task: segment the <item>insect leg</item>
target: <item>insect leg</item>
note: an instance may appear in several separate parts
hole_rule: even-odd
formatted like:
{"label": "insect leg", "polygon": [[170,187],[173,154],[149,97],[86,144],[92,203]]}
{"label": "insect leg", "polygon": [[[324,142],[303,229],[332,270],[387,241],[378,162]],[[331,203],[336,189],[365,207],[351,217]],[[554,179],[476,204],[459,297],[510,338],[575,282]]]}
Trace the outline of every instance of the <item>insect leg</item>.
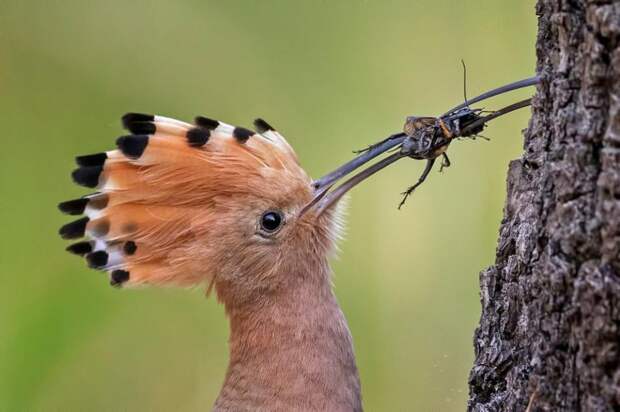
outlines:
{"label": "insect leg", "polygon": [[443,170],[443,169],[451,166],[451,163],[449,158],[446,153],[442,153],[442,161],[441,163],[439,172],[441,173]]}
{"label": "insect leg", "polygon": [[398,207],[399,210],[403,206],[407,199],[415,190],[419,186],[425,181],[433,167],[435,159],[428,159],[424,170],[422,174],[418,180],[413,186],[409,187],[406,191],[401,194],[404,196]]}

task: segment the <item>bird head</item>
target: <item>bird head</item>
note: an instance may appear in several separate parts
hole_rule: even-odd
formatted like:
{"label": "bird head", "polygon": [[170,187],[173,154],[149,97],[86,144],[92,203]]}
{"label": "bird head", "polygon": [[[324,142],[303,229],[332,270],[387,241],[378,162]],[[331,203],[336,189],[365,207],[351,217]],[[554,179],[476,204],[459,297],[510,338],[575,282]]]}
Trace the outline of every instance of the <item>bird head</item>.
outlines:
{"label": "bird head", "polygon": [[324,263],[333,249],[338,230],[337,204],[320,210],[310,207],[317,193],[312,181],[299,164],[296,154],[280,133],[263,120],[255,120],[256,132],[199,116],[192,124],[164,117],[132,113],[123,116],[123,126],[132,133],[117,139],[117,150],[76,157],[78,167],[73,173],[74,182],[98,192],[58,205],[64,213],[85,216],[62,227],[59,234],[66,239],[87,238],[69,246],[67,250],[84,257],[90,267],[107,272],[112,286],[127,287],[146,285],[214,286],[221,300],[242,302],[277,289],[291,277],[302,275],[304,266]]}

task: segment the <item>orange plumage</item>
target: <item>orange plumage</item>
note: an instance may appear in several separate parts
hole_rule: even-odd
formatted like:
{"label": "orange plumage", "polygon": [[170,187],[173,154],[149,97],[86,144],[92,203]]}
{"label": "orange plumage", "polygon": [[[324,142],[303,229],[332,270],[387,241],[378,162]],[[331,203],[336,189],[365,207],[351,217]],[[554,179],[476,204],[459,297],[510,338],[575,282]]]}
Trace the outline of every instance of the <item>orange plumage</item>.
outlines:
{"label": "orange plumage", "polygon": [[[312,197],[310,179],[299,165],[295,153],[282,136],[262,120],[255,121],[262,134],[204,118],[197,118],[195,125],[159,116],[128,114],[122,119],[125,127],[137,133],[117,139],[119,149],[100,154],[98,159],[92,160],[95,155],[77,158],[82,167],[73,173],[78,183],[96,187],[100,191],[84,204],[84,212],[89,219],[84,232],[92,251],[83,243],[69,248],[83,253],[92,266],[108,271],[115,285],[132,286],[144,284],[172,284],[185,286],[211,282],[216,274],[205,252],[218,243],[218,225],[233,231],[240,229],[241,214],[251,204],[263,204],[261,212],[271,208],[293,213]],[[69,224],[61,229],[63,237],[78,237],[81,233],[70,233],[73,226]],[[90,182],[80,178],[89,168],[93,175],[100,169],[98,176],[90,176]],[[254,221],[242,230],[250,237],[256,225]],[[124,250],[122,245],[132,241],[131,254]]]}

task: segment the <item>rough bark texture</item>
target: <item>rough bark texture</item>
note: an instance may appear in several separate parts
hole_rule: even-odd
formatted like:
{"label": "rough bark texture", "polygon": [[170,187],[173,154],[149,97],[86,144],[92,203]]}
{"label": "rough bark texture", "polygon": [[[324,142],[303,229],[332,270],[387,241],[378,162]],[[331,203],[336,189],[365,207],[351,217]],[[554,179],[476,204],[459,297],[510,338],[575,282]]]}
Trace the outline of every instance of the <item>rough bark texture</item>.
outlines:
{"label": "rough bark texture", "polygon": [[482,314],[475,336],[475,363],[470,375],[470,411],[620,411],[620,2],[608,0],[538,0],[539,29],[537,45],[538,72],[544,76],[533,103],[533,117],[526,132],[523,157],[510,163],[508,178],[508,191],[495,264],[480,275]]}

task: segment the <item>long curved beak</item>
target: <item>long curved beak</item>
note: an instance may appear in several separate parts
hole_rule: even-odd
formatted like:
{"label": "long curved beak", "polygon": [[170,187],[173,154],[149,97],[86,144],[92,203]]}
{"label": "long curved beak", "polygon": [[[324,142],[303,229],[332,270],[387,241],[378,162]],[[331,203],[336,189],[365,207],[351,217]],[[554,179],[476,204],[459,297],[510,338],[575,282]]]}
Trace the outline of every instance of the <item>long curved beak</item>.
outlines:
{"label": "long curved beak", "polygon": [[[410,157],[412,154],[398,149],[409,136],[405,133],[396,133],[376,144],[371,146],[356,157],[329,173],[316,180],[312,183],[315,193],[313,198],[300,212],[300,216],[315,207],[317,215],[321,214],[339,201],[351,189],[381,170],[404,157]],[[540,76],[534,76],[493,89],[458,105],[443,115],[440,119],[448,119],[458,111],[470,105],[492,97],[518,89],[534,85],[540,82]],[[531,104],[532,99],[528,98],[494,112],[486,116],[478,116],[469,123],[461,125],[461,131],[459,136],[468,136],[468,132],[479,129],[491,120],[508,113]],[[339,186],[334,188],[336,182],[379,156],[393,150],[398,150],[351,177]],[[447,144],[445,142],[439,142],[437,147]]]}
{"label": "long curved beak", "polygon": [[387,163],[380,162],[357,174],[348,180],[336,190],[332,191],[327,197],[328,192],[337,181],[346,176],[378,156],[400,145],[408,136],[404,133],[398,133],[388,137],[381,142],[372,146],[361,154],[333,171],[314,181],[312,185],[315,191],[315,195],[311,201],[300,211],[300,216],[316,205],[320,202],[318,214],[321,214],[325,209],[333,204],[356,185],[388,165],[403,157],[402,155],[393,157],[395,158]]}
{"label": "long curved beak", "polygon": [[384,168],[406,156],[399,151],[375,163],[347,180],[342,184],[331,191],[333,184],[329,184],[325,186],[316,187],[317,192],[311,202],[309,202],[301,212],[302,215],[309,209],[316,205],[317,209],[317,214],[320,215],[344,196],[347,192],[360,183]]}

